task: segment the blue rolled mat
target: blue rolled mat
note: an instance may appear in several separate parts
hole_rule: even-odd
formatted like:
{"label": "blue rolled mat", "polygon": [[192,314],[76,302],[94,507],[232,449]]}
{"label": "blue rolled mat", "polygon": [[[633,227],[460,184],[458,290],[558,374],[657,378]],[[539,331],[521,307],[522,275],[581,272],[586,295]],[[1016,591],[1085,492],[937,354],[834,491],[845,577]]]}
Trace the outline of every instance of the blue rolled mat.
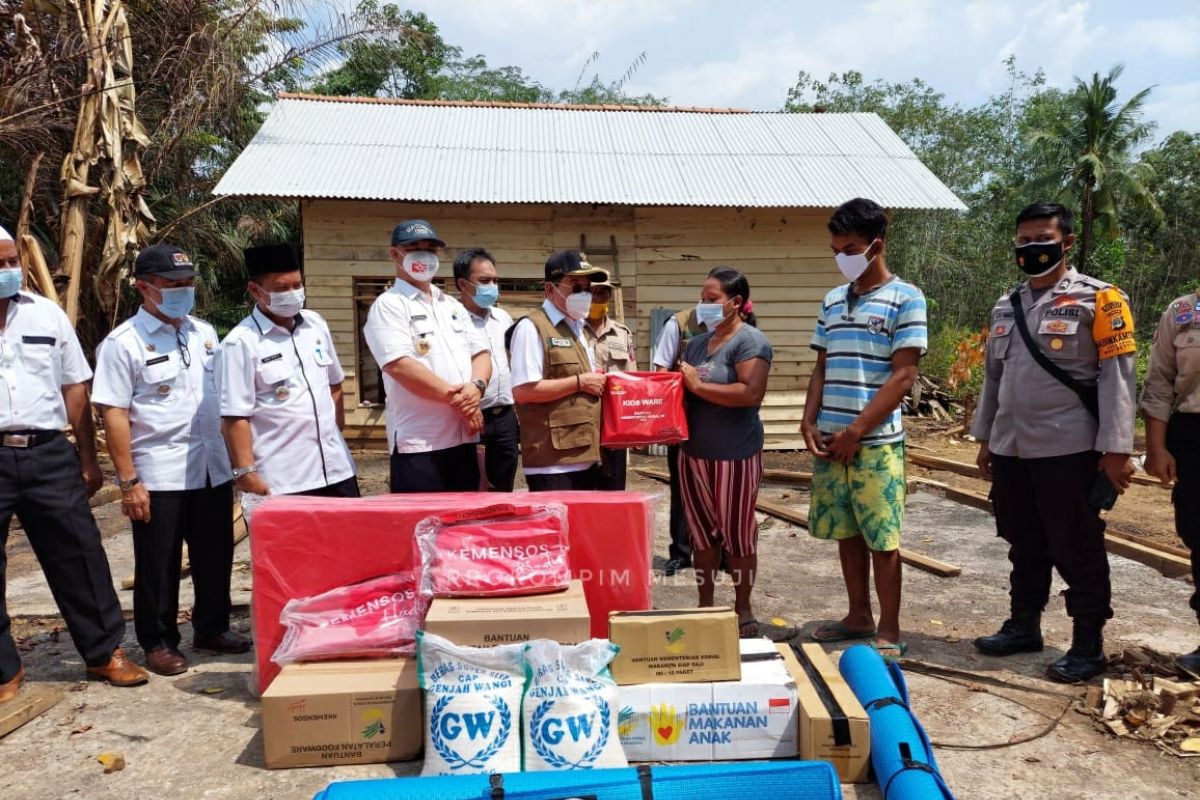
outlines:
{"label": "blue rolled mat", "polygon": [[335,782],[316,795],[314,800],[487,800],[501,796],[506,800],[554,800],[581,795],[598,800],[693,800],[705,797],[741,797],[786,798],[792,800],[841,800],[842,793],[836,772],[829,763],[814,761],[776,761],[686,765],[567,771],[512,773],[494,776],[481,775],[421,777]]}
{"label": "blue rolled mat", "polygon": [[871,761],[884,800],[953,800],[953,795],[939,772],[933,752],[926,733],[909,707],[908,690],[901,670],[897,664],[886,662],[871,646],[860,644],[849,648],[842,654],[839,664],[840,672],[869,715],[871,730]]}

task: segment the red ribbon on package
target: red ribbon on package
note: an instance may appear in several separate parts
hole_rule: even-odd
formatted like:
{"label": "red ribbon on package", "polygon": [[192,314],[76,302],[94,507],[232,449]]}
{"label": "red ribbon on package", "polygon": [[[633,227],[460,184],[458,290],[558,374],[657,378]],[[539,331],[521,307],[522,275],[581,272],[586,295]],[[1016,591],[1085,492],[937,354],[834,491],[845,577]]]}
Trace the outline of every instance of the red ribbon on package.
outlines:
{"label": "red ribbon on package", "polygon": [[512,596],[552,592],[567,588],[571,578],[568,556],[567,511],[563,504],[525,505],[504,503],[428,517],[417,524],[415,531],[422,567],[421,592],[427,597],[469,597]]}
{"label": "red ribbon on package", "polygon": [[657,444],[677,444],[688,439],[687,421],[683,403],[684,391],[682,375],[674,372],[616,372],[608,374],[602,402],[602,420],[601,443],[604,447],[621,448]]}
{"label": "red ribbon on package", "polygon": [[288,628],[271,659],[278,664],[336,659],[377,658],[413,655],[415,651],[415,633],[422,626],[429,602],[419,592],[417,573],[404,571],[333,589],[321,594],[289,601],[280,613],[280,622]]}

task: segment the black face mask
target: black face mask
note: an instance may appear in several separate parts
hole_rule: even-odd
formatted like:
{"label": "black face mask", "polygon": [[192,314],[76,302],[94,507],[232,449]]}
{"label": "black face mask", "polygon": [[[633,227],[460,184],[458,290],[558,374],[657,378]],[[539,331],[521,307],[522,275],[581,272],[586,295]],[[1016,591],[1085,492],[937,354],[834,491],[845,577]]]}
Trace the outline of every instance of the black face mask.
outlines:
{"label": "black face mask", "polygon": [[1039,277],[1052,271],[1063,258],[1064,251],[1062,242],[1048,242],[1044,243],[1032,243],[1015,247],[1015,254],[1018,267],[1026,274],[1031,277]]}

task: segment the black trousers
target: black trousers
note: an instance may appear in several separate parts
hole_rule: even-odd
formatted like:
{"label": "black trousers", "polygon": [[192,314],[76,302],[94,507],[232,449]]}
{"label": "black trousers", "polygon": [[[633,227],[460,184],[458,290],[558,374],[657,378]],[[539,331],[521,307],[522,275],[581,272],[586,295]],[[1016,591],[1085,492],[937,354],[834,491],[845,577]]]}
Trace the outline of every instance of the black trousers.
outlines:
{"label": "black trousers", "polygon": [[993,475],[992,495],[998,533],[1010,546],[1010,593],[1013,609],[1043,609],[1049,598],[1052,568],[1057,570],[1068,586],[1065,608],[1072,618],[1102,621],[1112,617],[1109,564],[1104,543],[1105,524],[1098,510],[1087,501],[1097,478],[1098,452],[1085,452],[1057,457],[1028,459],[992,455]]}
{"label": "black trousers", "polygon": [[605,491],[624,491],[626,487],[627,471],[627,450],[602,448],[601,455],[600,475],[598,489]]}
{"label": "black trousers", "polygon": [[337,498],[356,498],[361,497],[356,475],[349,478],[317,489],[291,493],[291,496],[303,496]]}
{"label": "black trousers", "polygon": [[526,482],[530,492],[586,490],[597,490],[600,480],[600,468],[597,463],[585,470],[558,474],[526,475]]}
{"label": "black trousers", "polygon": [[510,406],[502,406],[483,410],[484,426],[480,441],[484,448],[484,469],[488,484],[492,491],[505,492],[513,492],[519,459],[519,424],[514,408]]}
{"label": "black trousers", "polygon": [[89,508],[77,452],[65,436],[60,435],[50,441],[28,449],[0,447],[0,683],[13,679],[22,664],[11,632],[5,601],[6,545],[10,520],[14,514],[19,518],[78,652],[88,666],[103,666],[124,638],[125,624],[99,531]]}
{"label": "black trousers", "polygon": [[1167,447],[1176,460],[1177,482],[1172,495],[1175,512],[1176,533],[1190,550],[1193,581],[1197,588],[1190,600],[1190,607],[1200,616],[1200,414],[1175,413],[1169,420],[1167,432]]}
{"label": "black trousers", "polygon": [[668,445],[667,460],[670,479],[670,533],[669,558],[690,562],[692,555],[691,541],[683,508],[679,468],[679,445]]}
{"label": "black trousers", "polygon": [[227,482],[218,486],[192,490],[150,492],[150,522],[131,522],[135,559],[134,624],[138,644],[147,652],[159,646],[178,647],[181,639],[177,623],[179,607],[180,565],[183,542],[187,543],[195,596],[192,617],[194,634],[214,637],[229,630],[231,572],[234,552],[232,511],[233,483]]}
{"label": "black trousers", "polygon": [[480,482],[479,468],[475,443],[468,443],[442,450],[420,453],[401,453],[393,452],[390,458],[390,492],[395,493],[470,492],[478,491]]}

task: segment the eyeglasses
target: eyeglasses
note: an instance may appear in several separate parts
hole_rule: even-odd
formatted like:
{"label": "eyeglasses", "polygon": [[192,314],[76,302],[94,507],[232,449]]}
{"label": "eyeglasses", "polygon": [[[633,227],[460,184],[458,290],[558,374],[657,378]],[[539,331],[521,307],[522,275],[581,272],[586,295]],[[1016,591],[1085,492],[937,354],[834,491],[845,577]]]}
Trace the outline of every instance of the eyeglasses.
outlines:
{"label": "eyeglasses", "polygon": [[187,337],[182,331],[177,329],[175,333],[178,348],[181,360],[186,369],[191,367],[191,356],[187,341]]}

